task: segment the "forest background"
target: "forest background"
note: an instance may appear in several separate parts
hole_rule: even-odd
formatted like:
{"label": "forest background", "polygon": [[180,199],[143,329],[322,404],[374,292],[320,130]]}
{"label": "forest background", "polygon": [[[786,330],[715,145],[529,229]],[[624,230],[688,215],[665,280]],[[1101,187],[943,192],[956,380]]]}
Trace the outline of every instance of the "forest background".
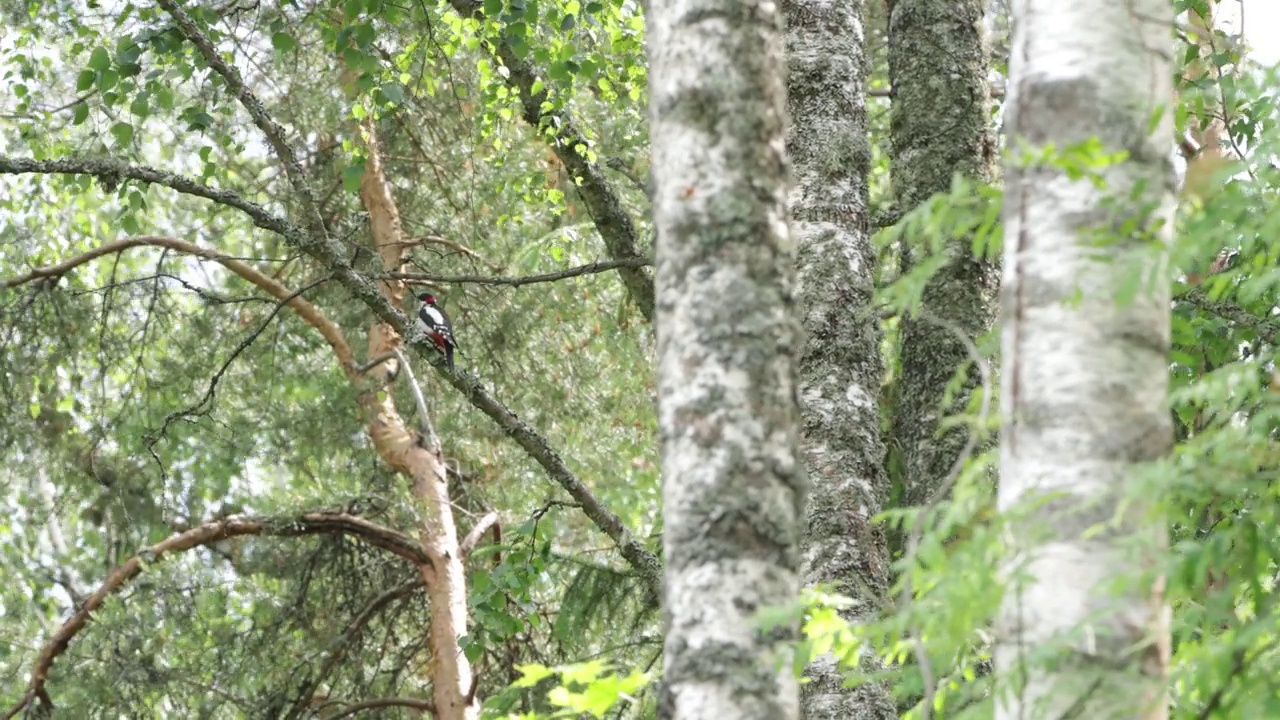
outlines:
{"label": "forest background", "polygon": [[[662,497],[659,475],[645,7],[630,0],[512,0],[141,3],[31,0],[4,4],[0,52],[0,315],[0,447],[0,711],[19,715],[53,707],[67,717],[277,717],[543,715],[650,717],[660,713]],[[839,5],[837,43],[796,57],[835,57],[850,105],[824,102],[821,69],[789,77],[794,169],[802,187],[826,186],[854,228],[837,247],[803,246],[798,266],[808,305],[834,317],[824,348],[801,359],[801,379],[838,378],[851,393],[835,424],[804,417],[805,440],[840,452],[843,477],[815,475],[811,515],[849,519],[810,526],[805,584],[823,590],[765,615],[765,624],[804,620],[805,640],[778,648],[798,668],[817,655],[805,697],[806,717],[990,716],[990,637],[1002,544],[991,479],[997,289],[1001,196],[997,160],[1009,44],[1009,9],[1003,1],[851,1]],[[1280,717],[1274,579],[1280,554],[1275,491],[1277,227],[1275,77],[1263,3],[1231,21],[1234,3],[1177,2],[1177,159],[1185,174],[1174,249],[1172,397],[1179,446],[1131,491],[1157,500],[1174,539],[1162,563],[1174,612],[1170,706],[1177,717]],[[442,297],[461,343],[460,374],[449,374],[405,320],[423,290]],[[785,2],[791,51],[818,4]],[[798,202],[792,213],[806,223],[830,208]]]}

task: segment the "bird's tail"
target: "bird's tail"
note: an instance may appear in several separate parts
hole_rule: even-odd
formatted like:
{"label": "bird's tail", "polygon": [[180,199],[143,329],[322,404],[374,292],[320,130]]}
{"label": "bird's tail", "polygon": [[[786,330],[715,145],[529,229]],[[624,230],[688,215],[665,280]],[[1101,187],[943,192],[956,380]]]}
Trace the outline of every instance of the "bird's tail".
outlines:
{"label": "bird's tail", "polygon": [[451,373],[455,371],[454,360],[454,351],[452,347],[446,347],[445,352],[447,365]]}

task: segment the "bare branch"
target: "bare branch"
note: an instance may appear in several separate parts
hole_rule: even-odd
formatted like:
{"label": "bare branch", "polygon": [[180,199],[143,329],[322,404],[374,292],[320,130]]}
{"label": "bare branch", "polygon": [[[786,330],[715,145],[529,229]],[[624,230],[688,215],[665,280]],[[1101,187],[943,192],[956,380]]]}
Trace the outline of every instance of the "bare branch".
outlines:
{"label": "bare branch", "polygon": [[415,283],[462,284],[497,285],[513,287],[554,281],[630,267],[634,268],[650,266],[653,262],[644,256],[622,260],[597,261],[560,271],[528,276],[497,276],[469,275],[449,276],[420,273],[388,273],[386,277]]}
{"label": "bare branch", "polygon": [[118,593],[126,584],[144,571],[146,567],[174,554],[239,536],[256,535],[287,537],[321,534],[349,534],[377,547],[387,550],[420,566],[430,562],[420,545],[403,534],[353,515],[342,513],[311,512],[295,516],[226,518],[203,524],[172,536],[139,552],[111,571],[103,582],[63,624],[45,644],[38,655],[24,696],[2,716],[7,720],[14,717],[39,696],[43,703],[51,705],[45,687],[48,674],[55,660],[67,650],[72,639],[85,628],[94,613],[110,597]]}
{"label": "bare branch", "polygon": [[379,698],[360,702],[349,706],[336,714],[329,716],[329,720],[336,720],[355,715],[366,710],[389,707],[406,707],[420,710],[435,714],[435,706],[429,701],[406,698]]}
{"label": "bare branch", "polygon": [[471,553],[488,530],[498,525],[499,517],[495,511],[490,511],[473,527],[463,540],[460,546],[460,550],[464,558]]}
{"label": "bare branch", "polygon": [[307,681],[286,718],[300,718],[307,709],[307,702],[342,659],[346,657],[347,650],[363,631],[371,619],[392,603],[410,596],[425,585],[421,579],[402,584],[376,596],[350,621],[340,636],[329,643],[324,663],[319,671]]}
{"label": "bare branch", "polygon": [[217,386],[234,361],[268,328],[273,320],[288,303],[312,289],[328,281],[328,278],[321,278],[279,300],[258,327],[239,342],[211,378],[206,391],[202,398],[196,403],[166,415],[160,429],[147,439],[148,446],[152,445],[165,435],[170,425],[177,420],[203,414],[215,399]]}
{"label": "bare branch", "polygon": [[279,282],[246,263],[216,251],[179,239],[161,236],[140,236],[111,242],[58,264],[32,270],[24,275],[0,281],[0,288],[17,286],[45,278],[59,278],[79,266],[96,259],[132,248],[145,246],[165,248],[216,261],[236,274],[273,296],[284,305],[293,309],[305,321],[321,333],[334,351],[340,364],[350,377],[358,368],[351,350],[339,328],[315,307]]}
{"label": "bare branch", "polygon": [[441,442],[432,425],[428,408],[421,387],[416,378],[406,356],[400,346],[396,344],[393,348],[393,353],[398,359],[405,375],[409,382],[420,418],[421,430],[427,450],[438,457],[441,453]]}

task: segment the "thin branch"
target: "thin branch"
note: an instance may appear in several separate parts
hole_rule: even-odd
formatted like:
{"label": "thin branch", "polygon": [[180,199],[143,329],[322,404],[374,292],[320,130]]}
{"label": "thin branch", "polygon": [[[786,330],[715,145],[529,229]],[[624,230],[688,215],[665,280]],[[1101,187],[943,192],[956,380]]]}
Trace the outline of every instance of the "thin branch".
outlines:
{"label": "thin branch", "polygon": [[286,718],[300,717],[307,709],[307,701],[314,695],[320,684],[326,679],[341,660],[346,657],[347,650],[360,635],[371,620],[390,604],[411,595],[425,585],[420,578],[391,589],[373,598],[348,624],[341,634],[327,645],[328,651],[320,671],[310,678],[298,694],[298,698]]}
{"label": "thin branch", "polygon": [[136,247],[161,247],[216,261],[242,278],[270,294],[284,305],[292,308],[305,321],[319,331],[334,351],[341,366],[350,376],[357,367],[353,354],[339,328],[315,307],[279,282],[246,263],[216,251],[179,239],[161,236],[140,236],[110,242],[55,265],[35,269],[21,276],[0,281],[0,288],[15,287],[38,280],[59,278],[74,269],[93,260]]}
{"label": "thin branch", "polygon": [[422,389],[415,376],[407,357],[399,345],[394,345],[393,352],[397,358],[410,385],[420,418],[422,439],[427,450],[438,457],[441,453],[441,442],[432,424],[429,412]]}
{"label": "thin branch", "polygon": [[490,511],[471,529],[462,541],[460,546],[460,550],[464,558],[470,555],[481,539],[489,529],[498,527],[499,517],[495,511]]}
{"label": "thin branch", "polygon": [[37,698],[52,708],[45,686],[51,668],[55,660],[67,650],[72,639],[87,626],[93,615],[107,599],[121,591],[127,583],[143,572],[147,567],[171,555],[236,537],[252,535],[287,537],[321,534],[349,534],[377,547],[387,550],[418,565],[428,563],[429,559],[419,544],[405,535],[355,516],[342,513],[311,512],[295,516],[226,518],[203,524],[172,536],[141,551],[111,571],[103,582],[63,624],[43,646],[34,665],[26,691],[20,700],[3,715],[4,720],[13,718]]}
{"label": "thin branch", "polygon": [[557,281],[584,275],[600,273],[627,267],[635,268],[648,266],[653,263],[647,258],[637,257],[624,260],[610,260],[593,262],[564,270],[529,276],[497,276],[469,275],[449,276],[420,273],[386,273],[387,278],[407,281],[412,283],[472,284],[518,287],[525,285]]}
{"label": "thin branch", "polygon": [[204,414],[215,399],[217,386],[234,361],[268,328],[273,320],[288,303],[312,289],[327,282],[329,278],[321,278],[279,300],[258,327],[239,342],[221,366],[211,378],[205,393],[199,401],[182,409],[167,414],[163,421],[161,428],[147,439],[148,445],[152,445],[161,438],[165,436],[170,425],[178,420]]}
{"label": "thin branch", "polygon": [[329,720],[336,720],[355,715],[366,710],[390,707],[407,707],[435,714],[435,706],[429,701],[406,698],[378,698],[357,703],[349,706],[336,714],[329,716]]}
{"label": "thin branch", "polygon": [[473,258],[483,263],[491,268],[499,269],[496,264],[482,256],[474,250],[462,243],[455,241],[449,240],[443,237],[434,235],[430,235],[411,238],[404,243],[408,247],[425,244],[433,244],[443,246]]}
{"label": "thin branch", "polygon": [[208,37],[201,32],[192,19],[174,0],[157,0],[158,5],[171,15],[188,40],[196,47],[209,65],[226,83],[228,89],[235,95],[264,136],[282,165],[292,186],[301,199],[304,211],[309,217],[308,225],[314,238],[318,240],[328,237],[324,222],[313,194],[306,181],[304,171],[294,151],[287,141],[285,130],[269,114],[263,104],[247,86],[236,68],[225,61]]}

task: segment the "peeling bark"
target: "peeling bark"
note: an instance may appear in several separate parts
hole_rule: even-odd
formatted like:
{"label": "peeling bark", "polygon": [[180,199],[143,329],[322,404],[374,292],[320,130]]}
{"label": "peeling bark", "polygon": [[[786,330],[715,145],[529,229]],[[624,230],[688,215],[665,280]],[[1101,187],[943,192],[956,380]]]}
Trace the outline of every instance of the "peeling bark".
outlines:
{"label": "peeling bark", "polygon": [[[361,394],[360,401],[368,416],[369,433],[380,456],[392,468],[411,479],[413,494],[420,504],[423,518],[419,538],[431,562],[418,566],[429,596],[431,625],[429,629],[433,657],[430,666],[436,718],[479,718],[479,701],[471,691],[473,671],[458,642],[467,632],[467,615],[465,577],[457,530],[448,493],[446,470],[435,438],[428,439],[406,426],[389,392],[380,393],[370,390]],[[369,215],[374,247],[387,272],[400,272],[404,241],[398,210],[384,174],[375,128],[371,118],[364,126],[368,154],[360,188],[361,201]],[[378,322],[368,332],[368,357],[378,357],[394,352],[401,339],[389,325]],[[403,281],[382,279],[377,282],[381,293],[394,305],[403,305],[405,289]]]}
{"label": "peeling bark", "polygon": [[[956,174],[988,182],[993,176],[994,151],[986,77],[987,57],[982,28],[983,0],[895,0],[890,3],[889,48],[890,75],[894,93],[891,118],[892,170],[896,206],[905,213],[937,193],[948,191]],[[964,426],[939,432],[943,414],[962,408],[978,383],[978,373],[970,368],[963,391],[949,407],[943,407],[945,390],[958,368],[970,361],[964,345],[947,327],[927,319],[903,318],[901,325],[901,366],[892,418],[892,436],[905,467],[905,504],[919,506],[928,503],[940,490],[968,436]],[[971,340],[988,331],[992,325],[998,276],[994,264],[973,258],[969,238],[961,237],[948,242],[949,263],[926,285],[922,307],[930,315],[960,327]],[[904,271],[914,262],[909,248],[903,247]]]}
{"label": "peeling bark", "polygon": [[[1172,430],[1167,404],[1170,291],[1164,245],[1169,242],[1173,216],[1171,7],[1161,0],[1057,2],[1053,0],[1022,0],[1016,4],[1008,120],[1012,146],[1034,153],[1049,144],[1064,149],[1096,137],[1105,153],[1127,152],[1127,159],[1102,169],[1105,189],[1046,164],[1007,163],[1002,334],[1003,349],[1000,511],[1030,513],[1010,516],[1011,557],[1004,572],[1020,574],[1007,591],[996,633],[996,665],[1003,688],[996,710],[996,720],[1066,716],[1160,720],[1168,716],[1164,682],[1169,658],[1169,618],[1157,578],[1154,587],[1133,587],[1147,575],[1167,538],[1164,523],[1138,500],[1119,505],[1138,466],[1171,452]],[[1098,244],[1089,231],[1119,231],[1127,222],[1137,229],[1106,244]],[[1121,287],[1143,277],[1135,297],[1116,300]],[[1028,512],[1024,505],[1048,493],[1056,497]]]}
{"label": "peeling bark", "polygon": [[[804,464],[811,484],[804,542],[803,579],[806,585],[832,584],[857,603],[842,613],[848,621],[864,620],[879,607],[888,585],[888,565],[883,535],[870,519],[882,509],[887,493],[878,405],[882,372],[879,321],[871,311],[874,257],[867,226],[870,156],[864,92],[868,68],[864,50],[863,0],[789,0],[782,5],[787,27],[789,133],[786,142],[797,178],[789,201],[798,245],[797,281],[806,334],[799,366]],[[896,719],[895,706],[886,688],[876,683],[848,689],[835,657],[830,652],[810,664],[802,694],[803,716],[815,720],[829,718]],[[865,670],[875,670],[876,660],[868,656]]]}
{"label": "peeling bark", "polygon": [[793,286],[795,251],[786,220],[787,169],[784,148],[785,93],[781,18],[774,3],[731,0],[657,0],[653,4],[649,27],[651,125],[657,246],[658,397],[664,501],[666,575],[664,685],[658,715],[663,718],[787,719],[799,716],[798,685],[787,664],[775,665],[774,642],[795,638],[795,626],[761,634],[753,621],[757,611],[794,602],[799,590],[799,542],[806,481],[799,452],[796,362],[801,340]]}

